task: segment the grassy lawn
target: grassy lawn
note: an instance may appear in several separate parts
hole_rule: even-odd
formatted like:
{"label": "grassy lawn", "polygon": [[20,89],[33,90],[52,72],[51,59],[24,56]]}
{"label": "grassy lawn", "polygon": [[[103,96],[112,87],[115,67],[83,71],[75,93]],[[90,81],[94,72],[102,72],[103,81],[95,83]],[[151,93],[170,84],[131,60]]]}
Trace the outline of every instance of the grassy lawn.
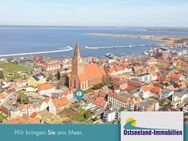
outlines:
{"label": "grassy lawn", "polygon": [[155,65],[159,68],[167,68],[169,66],[162,64],[157,64]]}
{"label": "grassy lawn", "polygon": [[101,89],[102,87],[107,86],[110,88],[112,87],[112,84],[110,83],[103,83],[105,84],[101,83],[99,84],[97,84],[91,88],[90,88],[84,92],[87,93],[91,93],[95,90]]}
{"label": "grassy lawn", "polygon": [[79,112],[77,111],[72,110],[74,109],[64,109],[59,115],[62,117],[66,117],[72,120],[72,121],[83,122],[87,120],[84,115],[85,115],[86,111],[85,110],[81,110],[80,108]]}
{"label": "grassy lawn", "polygon": [[78,116],[79,116],[79,112],[75,111],[71,109],[64,109],[59,115],[62,117],[67,117],[71,119],[73,121],[75,121]]}
{"label": "grassy lawn", "polygon": [[94,91],[93,88],[89,88],[88,90],[85,90],[85,93],[89,94],[87,93],[92,93]]}
{"label": "grassy lawn", "polygon": [[81,122],[87,120],[84,116],[85,111],[81,109],[80,108],[79,115],[80,116],[76,117],[76,121]]}
{"label": "grassy lawn", "polygon": [[175,67],[174,69],[176,70],[188,72],[188,69],[187,68],[179,67]]}
{"label": "grassy lawn", "polygon": [[2,120],[7,118],[7,117],[0,113],[0,121],[2,121]]}
{"label": "grassy lawn", "polygon": [[[4,74],[6,78],[14,79],[19,78],[19,76],[18,72],[21,71],[25,71],[26,72],[31,70],[23,66],[11,63],[5,62],[0,62],[0,69],[1,67],[4,71]],[[12,76],[7,75],[12,73],[14,73],[14,75]]]}

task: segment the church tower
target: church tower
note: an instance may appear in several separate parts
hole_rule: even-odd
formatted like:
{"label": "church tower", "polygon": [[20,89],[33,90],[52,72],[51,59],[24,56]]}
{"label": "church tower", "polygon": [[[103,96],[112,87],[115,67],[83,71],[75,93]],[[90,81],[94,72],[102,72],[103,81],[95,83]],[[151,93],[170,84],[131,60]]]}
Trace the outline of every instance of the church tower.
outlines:
{"label": "church tower", "polygon": [[85,65],[81,56],[80,49],[80,47],[78,43],[76,43],[74,54],[72,60],[72,71],[69,76],[69,88],[72,88],[86,90],[92,87],[97,84],[103,83],[103,78],[105,74],[105,72],[103,68],[98,66],[97,64],[89,64]]}
{"label": "church tower", "polygon": [[83,61],[81,57],[80,50],[80,46],[77,42],[76,44],[74,54],[72,60],[72,71],[69,78],[69,87],[74,88],[81,88],[81,83],[79,79],[79,76],[82,74],[84,74],[84,65]]}
{"label": "church tower", "polygon": [[72,59],[72,71],[73,75],[75,75],[79,76],[79,75],[84,73],[84,66],[83,61],[81,57],[80,50],[80,46],[77,42],[76,44],[73,58]]}

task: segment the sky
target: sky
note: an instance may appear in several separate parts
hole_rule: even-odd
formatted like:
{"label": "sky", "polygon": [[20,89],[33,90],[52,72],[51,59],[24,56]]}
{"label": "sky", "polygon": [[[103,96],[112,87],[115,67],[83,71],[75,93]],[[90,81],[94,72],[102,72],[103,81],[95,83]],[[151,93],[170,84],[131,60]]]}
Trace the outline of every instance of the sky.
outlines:
{"label": "sky", "polygon": [[35,25],[58,26],[148,26],[171,27],[188,27],[188,0],[0,0],[0,25]]}

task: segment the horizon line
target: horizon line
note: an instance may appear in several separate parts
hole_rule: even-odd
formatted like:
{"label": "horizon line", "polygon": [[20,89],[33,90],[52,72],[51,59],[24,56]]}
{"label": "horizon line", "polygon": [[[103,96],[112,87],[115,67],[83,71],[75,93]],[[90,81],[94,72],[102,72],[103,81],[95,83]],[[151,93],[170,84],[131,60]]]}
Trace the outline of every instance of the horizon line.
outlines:
{"label": "horizon line", "polygon": [[113,26],[107,25],[0,25],[0,27],[118,27],[116,28],[121,27],[134,27],[149,28],[188,28],[188,26],[147,26],[131,25],[127,25],[123,26],[123,25],[118,26],[112,25]]}

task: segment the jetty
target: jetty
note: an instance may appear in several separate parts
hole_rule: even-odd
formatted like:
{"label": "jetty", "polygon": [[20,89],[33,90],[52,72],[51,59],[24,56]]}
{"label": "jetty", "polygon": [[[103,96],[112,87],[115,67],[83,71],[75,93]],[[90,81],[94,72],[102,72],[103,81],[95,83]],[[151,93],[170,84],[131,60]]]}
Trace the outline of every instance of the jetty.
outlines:
{"label": "jetty", "polygon": [[139,47],[143,47],[150,46],[155,47],[159,47],[162,45],[160,44],[141,44],[137,45],[139,44],[135,45],[130,44],[128,45],[122,45],[108,46],[85,46],[86,49],[105,49],[120,48],[124,48]]}
{"label": "jetty", "polygon": [[0,55],[0,57],[5,57],[20,56],[34,55],[41,54],[45,54],[56,53],[65,52],[73,50],[73,47],[69,46],[66,46],[66,48],[59,50],[45,51],[38,52],[34,52],[20,53],[10,54],[6,54]]}

